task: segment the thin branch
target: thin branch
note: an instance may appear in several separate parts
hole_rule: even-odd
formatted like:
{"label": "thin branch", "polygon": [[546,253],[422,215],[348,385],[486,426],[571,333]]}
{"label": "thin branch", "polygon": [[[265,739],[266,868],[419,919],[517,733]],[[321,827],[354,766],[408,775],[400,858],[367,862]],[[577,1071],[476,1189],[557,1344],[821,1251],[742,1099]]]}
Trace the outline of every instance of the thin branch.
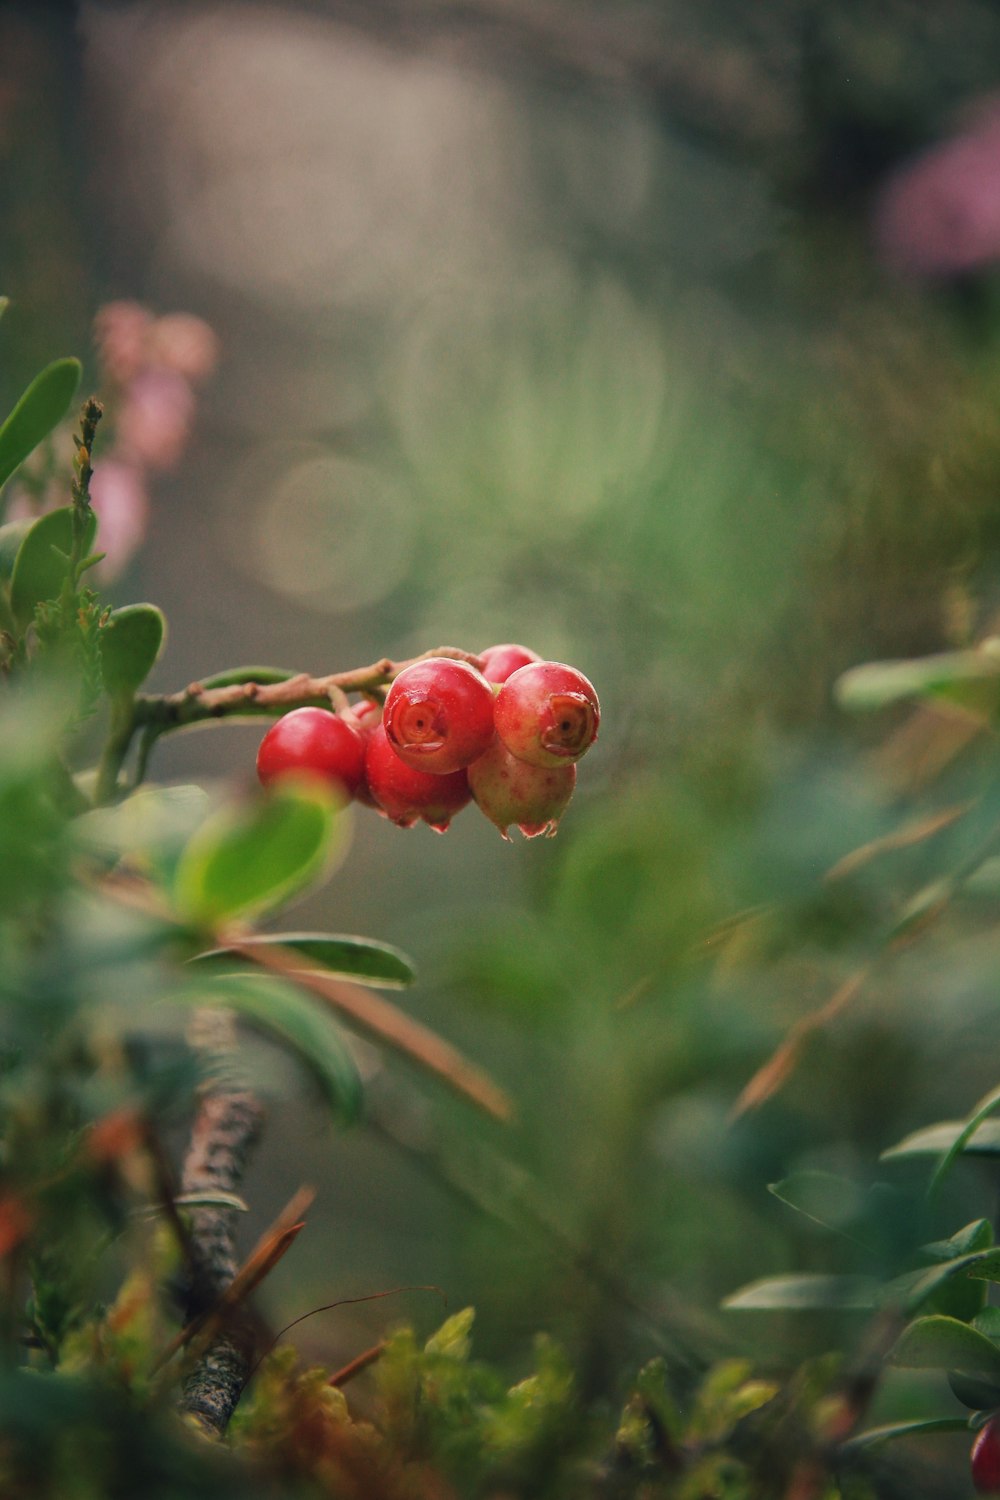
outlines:
{"label": "thin branch", "polygon": [[280,714],[297,707],[324,706],[341,702],[345,693],[373,693],[390,683],[401,670],[415,661],[442,656],[479,666],[481,658],[459,648],[441,647],[398,663],[385,657],[367,666],[317,677],[304,673],[273,683],[241,682],[208,689],[198,681],[179,692],[167,695],[140,695],[135,699],[133,728],[148,727],[159,734],[231,716]]}
{"label": "thin branch", "polygon": [[[213,1077],[200,1100],[181,1179],[181,1193],[217,1192],[234,1193],[240,1185],[248,1158],[259,1134],[264,1110],[254,1094],[235,1076],[235,1026],[229,1013],[207,1010],[198,1014],[194,1041],[208,1060]],[[194,1417],[207,1431],[217,1435],[225,1430],[254,1358],[255,1332],[249,1317],[230,1317],[215,1339],[204,1347],[200,1360],[186,1379],[180,1409]],[[203,1324],[228,1294],[238,1271],[235,1242],[237,1213],[232,1208],[208,1206],[190,1210],[190,1242],[193,1270],[185,1290],[184,1305],[190,1323]]]}

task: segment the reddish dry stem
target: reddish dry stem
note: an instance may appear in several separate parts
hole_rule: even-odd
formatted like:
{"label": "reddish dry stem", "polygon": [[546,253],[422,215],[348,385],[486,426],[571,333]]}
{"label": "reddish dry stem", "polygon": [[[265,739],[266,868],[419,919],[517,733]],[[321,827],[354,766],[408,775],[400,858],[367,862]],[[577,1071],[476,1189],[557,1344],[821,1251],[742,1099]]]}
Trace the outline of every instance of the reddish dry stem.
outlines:
{"label": "reddish dry stem", "polygon": [[160,696],[140,696],[136,698],[134,726],[152,725],[160,732],[250,711],[282,713],[297,707],[331,704],[341,706],[345,695],[352,692],[376,695],[406,667],[431,657],[444,657],[465,662],[479,669],[481,658],[459,648],[444,646],[399,663],[385,657],[367,666],[317,677],[301,673],[277,683],[236,683],[216,688],[205,688],[201,682],[194,682],[178,693]]}

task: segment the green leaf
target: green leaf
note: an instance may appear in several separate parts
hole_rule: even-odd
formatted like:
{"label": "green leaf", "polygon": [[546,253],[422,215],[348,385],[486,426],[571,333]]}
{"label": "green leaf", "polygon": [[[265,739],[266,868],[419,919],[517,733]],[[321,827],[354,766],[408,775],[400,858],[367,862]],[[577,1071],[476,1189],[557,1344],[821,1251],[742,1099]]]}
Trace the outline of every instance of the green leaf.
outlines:
{"label": "green leaf", "polygon": [[324,794],[316,782],[296,784],[285,778],[266,794],[216,813],[195,833],[180,857],[173,884],[174,903],[182,917],[210,930],[226,920],[275,906],[319,876],[328,860],[336,821],[337,802]]}
{"label": "green leaf", "polygon": [[[15,617],[22,628],[30,624],[38,602],[57,599],[68,574],[68,560],[73,543],[71,506],[44,514],[31,526],[20,546],[15,560],[11,582],[11,603]],[[90,551],[97,527],[96,516],[91,513],[87,516],[85,550]]]}
{"label": "green leaf", "polygon": [[475,1307],[467,1307],[449,1317],[434,1334],[429,1337],[425,1344],[425,1352],[433,1354],[439,1354],[458,1361],[467,1360],[471,1346],[471,1331],[475,1316]]}
{"label": "green leaf", "polygon": [[932,1195],[939,1189],[957,1157],[965,1148],[982,1123],[1000,1107],[1000,1089],[994,1089],[978,1102],[964,1127],[946,1152],[935,1170],[928,1188],[928,1196]]}
{"label": "green leaf", "polygon": [[818,1225],[838,1231],[859,1217],[865,1206],[865,1193],[856,1183],[832,1173],[818,1170],[805,1170],[792,1174],[783,1180],[768,1185],[768,1191],[781,1201]]}
{"label": "green leaf", "polygon": [[145,872],[152,868],[163,880],[171,874],[184,847],[206,820],[211,804],[205,789],[191,784],[168,787],[148,787],[134,793],[119,804],[90,810],[74,820],[72,833],[89,856],[113,863],[123,860]]}
{"label": "green leaf", "polygon": [[[968,1122],[962,1121],[945,1121],[919,1130],[907,1136],[897,1144],[883,1151],[879,1159],[883,1161],[928,1155],[936,1155],[949,1151],[956,1139],[966,1131]],[[963,1154],[1000,1155],[1000,1121],[986,1119],[978,1128],[972,1137],[966,1140],[962,1147]]]}
{"label": "green leaf", "polygon": [[844,1451],[870,1448],[895,1439],[915,1435],[969,1430],[968,1419],[961,1417],[944,1417],[942,1418],[922,1419],[889,1424],[870,1429],[854,1436],[843,1445]]}
{"label": "green leaf", "polygon": [[992,1247],[994,1243],[992,1226],[987,1219],[977,1219],[964,1226],[947,1240],[927,1243],[920,1247],[920,1253],[929,1260],[944,1262],[950,1261],[959,1256],[963,1256]]}
{"label": "green leaf", "polygon": [[200,680],[202,688],[207,690],[252,682],[263,684],[274,684],[287,681],[298,674],[290,670],[261,666],[248,666],[225,670]]}
{"label": "green leaf", "polygon": [[965,1277],[992,1281],[1000,1279],[1000,1247],[990,1247],[926,1269],[908,1273],[893,1280],[886,1288],[885,1297],[890,1303],[899,1300],[907,1313],[911,1313],[936,1293],[950,1280]]}
{"label": "green leaf", "polygon": [[871,1278],[861,1276],[809,1273],[797,1275],[764,1278],[746,1285],[724,1299],[721,1305],[730,1310],[800,1311],[872,1309],[879,1300],[879,1284]]}
{"label": "green leaf", "polygon": [[[416,976],[409,960],[401,951],[387,944],[354,936],[294,932],[281,934],[255,935],[244,940],[244,946],[251,947],[281,946],[301,954],[308,966],[348,977],[357,982],[383,987],[398,988],[411,984]],[[197,961],[232,964],[231,949],[217,948],[198,956]]]}
{"label": "green leaf", "polygon": [[31,516],[6,523],[0,527],[0,579],[9,580],[12,574],[18,551],[33,522]]}
{"label": "green leaf", "polygon": [[79,385],[82,367],[77,359],[69,358],[56,361],[48,366],[33,380],[0,428],[0,487],[64,417]]}
{"label": "green leaf", "polygon": [[0,317],[1,319],[9,306],[10,300],[7,296],[0,296]]}
{"label": "green leaf", "polygon": [[987,1337],[960,1320],[942,1316],[929,1316],[917,1320],[904,1329],[888,1357],[893,1364],[909,1368],[937,1368],[956,1371],[966,1375],[1000,1381],[1000,1349]]}
{"label": "green leaf", "polygon": [[972,1325],[978,1332],[982,1333],[996,1342],[1000,1344],[1000,1307],[991,1306],[983,1309],[975,1318]]}
{"label": "green leaf", "polygon": [[950,1388],[957,1399],[973,1411],[992,1410],[1000,1406],[1000,1380],[988,1380],[968,1376],[951,1370],[947,1377]]}
{"label": "green leaf", "polygon": [[880,708],[900,701],[917,697],[952,694],[964,685],[1000,679],[1000,642],[991,638],[974,650],[942,653],[919,659],[870,663],[849,670],[836,682],[835,693],[838,703],[847,710],[862,711]]}
{"label": "green leaf", "polygon": [[318,1081],[333,1112],[347,1123],[356,1121],[361,1113],[362,1087],[356,1064],[342,1031],[325,1010],[291,984],[267,974],[250,979],[232,975],[207,976],[195,986],[180,988],[167,994],[167,1000],[198,1006],[215,1005],[228,1008],[283,1043],[306,1064]]}
{"label": "green leaf", "polygon": [[143,682],[159,656],[165,636],[166,622],[162,612],[152,604],[141,603],[118,608],[112,612],[100,639],[102,672],[105,688],[112,697],[131,696]]}

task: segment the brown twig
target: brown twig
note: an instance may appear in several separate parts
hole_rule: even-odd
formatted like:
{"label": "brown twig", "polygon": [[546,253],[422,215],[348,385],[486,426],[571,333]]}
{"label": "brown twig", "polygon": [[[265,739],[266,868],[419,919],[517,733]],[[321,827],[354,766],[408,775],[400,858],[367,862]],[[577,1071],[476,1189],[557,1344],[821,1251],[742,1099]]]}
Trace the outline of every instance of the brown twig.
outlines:
{"label": "brown twig", "polygon": [[385,1341],[380,1341],[375,1345],[359,1354],[340,1369],[329,1377],[327,1384],[332,1387],[341,1387],[378,1360],[386,1347]]}
{"label": "brown twig", "polygon": [[[207,1010],[198,1014],[193,1041],[207,1056],[213,1076],[200,1099],[181,1179],[182,1193],[234,1193],[242,1181],[246,1163],[262,1126],[263,1110],[255,1095],[234,1077],[235,1026],[229,1013]],[[255,1339],[251,1319],[231,1317],[186,1379],[180,1407],[216,1436],[225,1430],[252,1362]],[[227,1295],[237,1273],[236,1244],[236,1211],[230,1207],[204,1206],[190,1210],[190,1244],[193,1267],[182,1299],[189,1323],[203,1324]]]}
{"label": "brown twig", "polygon": [[317,677],[302,672],[279,682],[239,682],[213,688],[194,682],[181,691],[166,695],[139,695],[134,704],[133,729],[148,727],[157,734],[231,716],[283,713],[297,707],[326,705],[341,702],[346,693],[373,693],[390,683],[399,672],[414,661],[442,656],[479,666],[480,658],[459,648],[444,646],[400,662],[383,658],[367,666]]}

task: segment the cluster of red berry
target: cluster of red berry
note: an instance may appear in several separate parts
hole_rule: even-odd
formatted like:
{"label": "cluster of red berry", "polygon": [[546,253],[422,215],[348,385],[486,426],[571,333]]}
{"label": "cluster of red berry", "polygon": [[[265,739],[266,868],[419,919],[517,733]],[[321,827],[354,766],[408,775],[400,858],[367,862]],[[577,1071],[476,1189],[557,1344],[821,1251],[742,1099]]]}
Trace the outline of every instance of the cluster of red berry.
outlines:
{"label": "cluster of red berry", "polygon": [[266,733],[257,756],[257,771],[263,784],[290,773],[312,773],[338,785],[343,793],[377,809],[403,828],[421,819],[438,831],[445,831],[453,815],[473,799],[504,836],[512,823],[527,837],[553,833],[575,787],[576,763],[597,737],[600,713],[596,692],[587,678],[573,667],[541,659],[527,647],[504,643],[480,653],[480,670],[460,660],[438,656],[417,660],[401,670],[390,684],[383,704],[368,697],[340,711],[306,707],[287,712]]}

